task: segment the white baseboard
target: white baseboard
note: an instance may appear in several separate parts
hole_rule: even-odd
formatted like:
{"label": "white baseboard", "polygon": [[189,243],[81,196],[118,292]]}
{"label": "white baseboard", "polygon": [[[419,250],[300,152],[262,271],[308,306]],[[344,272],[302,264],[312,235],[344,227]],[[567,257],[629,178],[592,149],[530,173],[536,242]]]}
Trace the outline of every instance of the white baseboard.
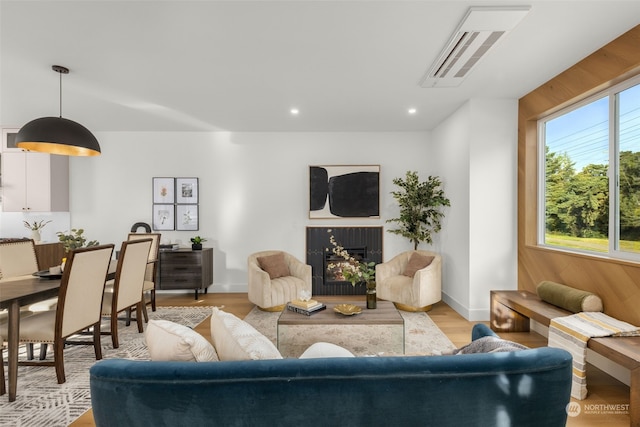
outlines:
{"label": "white baseboard", "polygon": [[[215,284],[209,286],[207,290],[208,293],[248,293],[248,288],[246,284],[217,284],[213,283]],[[191,289],[184,289],[180,290],[158,290],[155,292],[162,293],[172,293],[176,294],[181,293],[191,293],[195,292]],[[198,291],[201,293],[201,290]]]}
{"label": "white baseboard", "polygon": [[242,284],[238,283],[236,284],[215,284],[209,287],[209,292],[218,293],[248,293],[248,288],[247,284]]}
{"label": "white baseboard", "polygon": [[489,309],[475,309],[471,310],[458,302],[447,294],[443,292],[442,295],[442,299],[447,305],[453,309],[468,321],[473,321],[477,322],[484,321],[488,321],[490,318],[490,313]]}

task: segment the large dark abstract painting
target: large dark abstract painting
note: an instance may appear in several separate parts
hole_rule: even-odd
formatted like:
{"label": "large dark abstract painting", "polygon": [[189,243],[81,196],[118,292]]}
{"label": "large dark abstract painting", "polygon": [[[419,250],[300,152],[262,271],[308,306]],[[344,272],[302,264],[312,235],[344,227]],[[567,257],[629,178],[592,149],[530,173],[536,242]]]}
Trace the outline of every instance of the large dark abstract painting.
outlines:
{"label": "large dark abstract painting", "polygon": [[310,219],[362,217],[379,218],[379,185],[380,165],[362,165],[360,166],[310,166],[309,174],[310,180],[309,215]]}

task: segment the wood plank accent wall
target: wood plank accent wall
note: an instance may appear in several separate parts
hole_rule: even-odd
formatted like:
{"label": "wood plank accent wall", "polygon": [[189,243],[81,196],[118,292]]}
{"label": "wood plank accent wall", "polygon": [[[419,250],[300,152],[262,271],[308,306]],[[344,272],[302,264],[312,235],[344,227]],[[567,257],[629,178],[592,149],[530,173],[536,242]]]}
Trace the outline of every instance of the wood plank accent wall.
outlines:
{"label": "wood plank accent wall", "polygon": [[577,101],[640,73],[640,24],[519,100],[518,133],[518,289],[534,292],[536,285],[542,280],[551,280],[598,294],[603,300],[606,314],[636,325],[640,324],[640,263],[620,261],[604,257],[580,255],[537,246],[537,120]]}

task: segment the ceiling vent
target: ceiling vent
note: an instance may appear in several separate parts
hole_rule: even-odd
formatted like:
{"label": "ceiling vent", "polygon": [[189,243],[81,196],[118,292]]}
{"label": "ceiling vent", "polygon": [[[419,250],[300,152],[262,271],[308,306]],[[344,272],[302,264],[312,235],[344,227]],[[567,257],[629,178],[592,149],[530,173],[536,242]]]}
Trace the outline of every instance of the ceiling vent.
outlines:
{"label": "ceiling vent", "polygon": [[420,81],[419,85],[426,88],[437,87],[454,87],[460,85],[483,56],[501,39],[521,21],[530,9],[530,6],[517,6],[513,7],[471,7],[468,11],[444,49],[430,68]]}

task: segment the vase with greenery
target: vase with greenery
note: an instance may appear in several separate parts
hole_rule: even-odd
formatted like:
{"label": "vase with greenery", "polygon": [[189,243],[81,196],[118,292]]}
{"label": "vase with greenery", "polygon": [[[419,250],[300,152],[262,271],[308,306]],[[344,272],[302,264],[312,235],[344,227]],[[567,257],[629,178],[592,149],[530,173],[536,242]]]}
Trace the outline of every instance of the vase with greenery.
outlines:
{"label": "vase with greenery", "polygon": [[25,228],[31,230],[31,237],[35,242],[39,242],[41,239],[41,230],[49,223],[53,220],[44,221],[46,220],[35,221],[35,220],[31,223],[28,221],[23,221]]}
{"label": "vase with greenery", "polygon": [[196,237],[192,237],[190,240],[192,243],[192,250],[201,250],[202,248],[202,243],[206,241],[206,239],[202,238],[199,236],[194,236]]}
{"label": "vase with greenery", "polygon": [[74,228],[67,234],[63,232],[58,232],[56,233],[59,239],[63,246],[65,253],[78,248],[94,246],[99,245],[99,242],[95,240],[89,241],[83,236],[84,230],[82,229],[76,229]]}
{"label": "vase with greenery", "polygon": [[443,208],[450,205],[450,201],[445,196],[439,177],[429,176],[426,181],[421,182],[416,171],[407,171],[405,179],[395,178],[392,183],[401,188],[391,193],[400,206],[400,216],[386,221],[397,223],[398,227],[387,231],[408,238],[414,245],[414,251],[422,241],[432,244],[432,236],[441,230],[441,221],[444,216]]}
{"label": "vase with greenery", "polygon": [[345,280],[350,282],[354,288],[357,284],[366,283],[366,292],[367,308],[375,309],[377,305],[375,274],[375,263],[364,260],[358,259],[353,256],[341,245],[336,241],[334,236],[330,235],[330,242],[333,247],[332,252],[338,257],[344,260],[338,263],[331,263],[327,264],[327,269],[340,269],[341,273]]}

